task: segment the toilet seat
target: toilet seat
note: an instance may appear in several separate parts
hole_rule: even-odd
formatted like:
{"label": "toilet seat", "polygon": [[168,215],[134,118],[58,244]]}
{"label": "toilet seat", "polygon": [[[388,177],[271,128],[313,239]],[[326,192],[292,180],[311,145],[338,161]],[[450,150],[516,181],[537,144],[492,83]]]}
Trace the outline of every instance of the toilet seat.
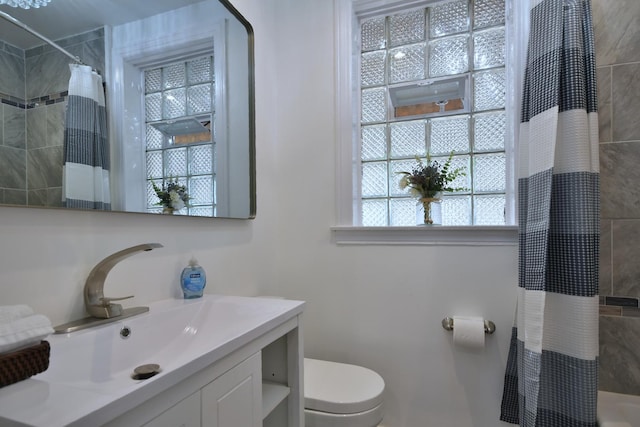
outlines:
{"label": "toilet seat", "polygon": [[335,414],[352,414],[369,411],[382,403],[382,396],[385,386],[384,381],[380,375],[369,369],[359,366],[328,361],[304,358],[304,382],[305,408],[310,410]]}

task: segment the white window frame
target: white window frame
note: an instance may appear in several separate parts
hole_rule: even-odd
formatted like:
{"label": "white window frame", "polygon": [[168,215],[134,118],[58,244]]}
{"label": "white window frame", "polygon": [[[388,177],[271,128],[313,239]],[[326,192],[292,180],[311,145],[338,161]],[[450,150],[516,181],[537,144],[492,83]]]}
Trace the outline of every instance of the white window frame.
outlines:
{"label": "white window frame", "polygon": [[484,246],[503,245],[517,245],[516,204],[516,183],[517,135],[521,98],[528,32],[529,1],[515,0],[506,0],[507,17],[505,25],[507,37],[506,59],[507,87],[506,111],[507,115],[507,133],[505,151],[507,156],[506,187],[506,225],[502,226],[368,227],[361,226],[357,208],[360,198],[360,165],[357,139],[359,124],[354,119],[359,108],[359,75],[356,64],[353,40],[357,39],[358,17],[394,13],[402,10],[424,6],[442,1],[416,0],[405,1],[391,0],[334,0],[335,20],[335,54],[336,170],[336,226],[332,227],[333,241],[340,245],[361,245],[374,244],[397,245],[480,245]]}

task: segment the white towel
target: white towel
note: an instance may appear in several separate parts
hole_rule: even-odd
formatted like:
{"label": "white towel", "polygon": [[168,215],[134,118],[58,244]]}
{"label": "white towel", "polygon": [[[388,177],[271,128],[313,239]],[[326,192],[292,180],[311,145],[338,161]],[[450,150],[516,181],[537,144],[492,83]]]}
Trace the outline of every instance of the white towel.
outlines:
{"label": "white towel", "polygon": [[49,319],[45,315],[36,314],[29,316],[4,324],[0,324],[0,353],[8,352],[31,344],[35,344],[50,334],[54,332]]}
{"label": "white towel", "polygon": [[8,306],[0,306],[0,324],[10,323],[11,322],[34,314],[33,309],[26,305],[12,305]]}

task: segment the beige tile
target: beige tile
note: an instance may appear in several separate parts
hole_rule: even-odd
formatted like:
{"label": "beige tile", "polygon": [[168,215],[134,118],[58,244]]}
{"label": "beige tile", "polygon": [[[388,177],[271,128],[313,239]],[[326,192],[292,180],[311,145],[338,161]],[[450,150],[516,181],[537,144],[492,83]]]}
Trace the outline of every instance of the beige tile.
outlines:
{"label": "beige tile", "polygon": [[596,62],[598,66],[640,61],[640,0],[592,0],[593,22],[596,50]]}
{"label": "beige tile", "polygon": [[621,316],[622,314],[622,307],[616,306],[612,306],[600,305],[599,308],[599,315],[602,316]]}

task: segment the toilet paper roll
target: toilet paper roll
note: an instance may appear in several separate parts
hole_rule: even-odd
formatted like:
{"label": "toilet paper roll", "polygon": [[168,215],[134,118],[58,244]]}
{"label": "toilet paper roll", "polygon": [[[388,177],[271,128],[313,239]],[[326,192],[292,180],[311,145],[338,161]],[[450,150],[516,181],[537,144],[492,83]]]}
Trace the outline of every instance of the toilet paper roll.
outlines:
{"label": "toilet paper roll", "polygon": [[468,349],[475,349],[475,350],[484,348],[485,340],[484,323],[484,319],[480,317],[462,317],[454,316],[453,329],[453,341],[455,346]]}

